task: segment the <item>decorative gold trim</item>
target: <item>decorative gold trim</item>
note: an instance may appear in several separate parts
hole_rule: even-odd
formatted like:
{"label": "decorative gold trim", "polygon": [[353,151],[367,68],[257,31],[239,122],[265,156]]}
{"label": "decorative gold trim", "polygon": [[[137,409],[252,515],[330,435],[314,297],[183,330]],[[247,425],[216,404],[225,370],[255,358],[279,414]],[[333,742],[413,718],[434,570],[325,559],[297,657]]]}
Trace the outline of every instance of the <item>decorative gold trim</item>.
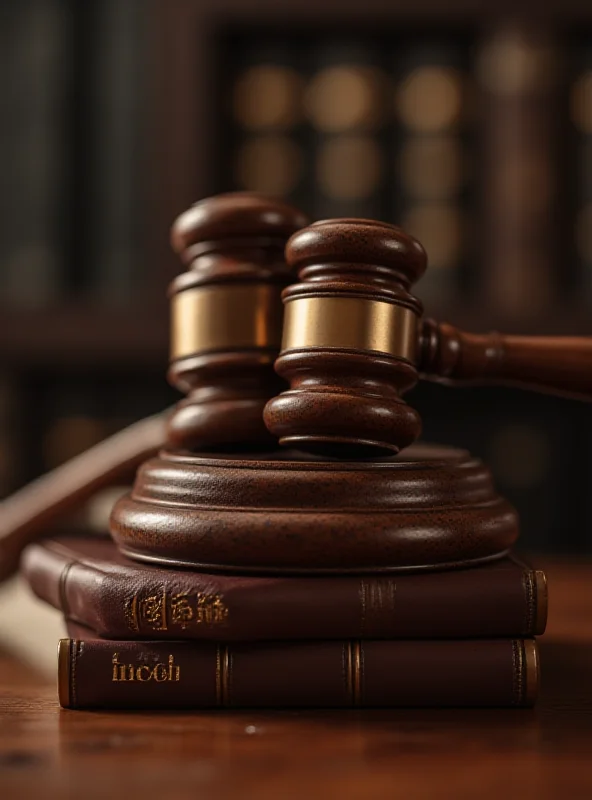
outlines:
{"label": "decorative gold trim", "polygon": [[540,635],[544,633],[547,624],[548,608],[548,586],[545,572],[537,569],[534,573],[534,579],[536,590],[536,595],[535,616],[533,630],[535,635]]}
{"label": "decorative gold trim", "polygon": [[231,665],[229,653],[229,647],[226,645],[221,648],[221,660],[220,683],[220,705],[223,707],[228,707],[229,701],[229,691],[230,669]]}
{"label": "decorative gold trim", "polygon": [[254,283],[246,285],[230,284],[192,288],[174,295],[171,302],[171,361],[205,352],[241,348],[275,348],[279,350],[281,338],[283,309],[281,299],[281,285],[263,285]]}
{"label": "decorative gold trim", "polygon": [[217,645],[216,650],[216,702],[219,707],[227,707],[229,703],[230,676],[232,663],[229,653],[229,647],[224,645]]}
{"label": "decorative gold trim", "polygon": [[534,706],[538,694],[540,679],[540,666],[537,642],[533,639],[528,639],[523,641],[524,655],[524,683],[523,704],[526,706]]}
{"label": "decorative gold trim", "polygon": [[536,611],[537,597],[533,571],[526,568],[522,575],[522,581],[525,603],[525,617],[523,629],[522,631],[523,635],[532,635],[534,631],[534,627],[536,618]]}
{"label": "decorative gold trim", "polygon": [[352,697],[354,706],[359,707],[362,703],[362,692],[361,688],[362,676],[362,645],[360,641],[354,641],[352,644],[352,673],[353,683],[352,681],[353,690]]}
{"label": "decorative gold trim", "polygon": [[61,706],[65,708],[71,708],[70,674],[71,656],[72,640],[67,638],[59,639],[58,646],[58,697]]}
{"label": "decorative gold trim", "polygon": [[338,348],[382,352],[414,363],[416,353],[418,317],[410,308],[383,302],[354,297],[298,297],[287,302],[285,308],[282,351],[313,347],[326,348]]}
{"label": "decorative gold trim", "polygon": [[525,675],[525,653],[523,640],[512,640],[512,664],[513,668],[512,673],[512,701],[513,705],[520,706],[524,705]]}
{"label": "decorative gold trim", "polygon": [[220,645],[216,645],[216,666],[215,670],[216,692],[216,702],[217,706],[222,706],[222,675],[221,666],[222,664],[221,649]]}

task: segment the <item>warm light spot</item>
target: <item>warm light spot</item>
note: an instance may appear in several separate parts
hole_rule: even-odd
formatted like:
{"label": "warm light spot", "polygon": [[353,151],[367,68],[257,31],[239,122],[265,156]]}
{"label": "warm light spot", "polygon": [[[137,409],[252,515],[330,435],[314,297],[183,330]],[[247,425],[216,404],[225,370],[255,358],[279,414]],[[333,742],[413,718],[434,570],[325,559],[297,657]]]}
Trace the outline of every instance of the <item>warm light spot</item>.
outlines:
{"label": "warm light spot", "polygon": [[402,223],[402,227],[420,241],[427,253],[429,267],[436,269],[446,269],[455,267],[458,263],[462,251],[464,228],[462,215],[456,206],[441,204],[431,203],[416,206],[409,211]]}
{"label": "warm light spot", "polygon": [[370,67],[345,65],[326,68],[313,77],[305,95],[305,108],[310,119],[315,126],[326,132],[335,132],[358,128],[368,128],[376,126],[380,121],[383,106],[382,99],[384,84],[384,78],[379,70]]}
{"label": "warm light spot", "polygon": [[301,150],[290,138],[282,136],[270,136],[251,139],[244,143],[237,153],[235,172],[238,184],[245,189],[278,196],[286,196],[293,190],[300,180],[303,170],[303,158]]}
{"label": "warm light spot", "polygon": [[570,100],[572,121],[581,132],[587,134],[592,134],[592,71],[587,71],[580,76],[573,85]]}
{"label": "warm light spot", "polygon": [[463,99],[463,85],[462,76],[459,71],[451,67],[433,66],[425,66],[414,70],[403,79],[396,92],[396,110],[401,121],[410,129],[426,132],[433,132],[450,128],[458,123],[461,115]]}
{"label": "warm light spot", "polygon": [[372,139],[365,137],[339,137],[326,142],[319,151],[317,159],[317,176],[319,187],[326,196],[342,200],[362,199],[368,197],[379,185],[382,169],[382,154],[380,148]]}
{"label": "warm light spot", "polygon": [[301,119],[303,82],[299,74],[293,69],[277,65],[257,65],[247,70],[236,82],[233,101],[234,114],[240,124],[251,130],[284,128],[294,125]]}
{"label": "warm light spot", "polygon": [[545,88],[556,73],[556,60],[554,50],[546,42],[530,40],[520,31],[510,30],[501,33],[484,46],[477,63],[477,74],[482,85],[490,91],[497,94],[508,95]]}
{"label": "warm light spot", "polygon": [[459,141],[452,137],[430,137],[428,138],[411,138],[403,146],[400,152],[398,164],[399,177],[405,191],[414,198],[430,200],[444,199],[459,192],[463,182],[463,152]]}

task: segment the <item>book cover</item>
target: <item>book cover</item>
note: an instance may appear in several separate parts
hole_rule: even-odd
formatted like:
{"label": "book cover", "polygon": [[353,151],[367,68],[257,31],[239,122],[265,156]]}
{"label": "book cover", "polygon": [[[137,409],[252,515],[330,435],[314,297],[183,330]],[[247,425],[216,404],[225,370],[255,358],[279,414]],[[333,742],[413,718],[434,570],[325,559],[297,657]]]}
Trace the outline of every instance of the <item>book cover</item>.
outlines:
{"label": "book cover", "polygon": [[120,554],[114,543],[108,538],[65,536],[28,545],[20,565],[35,595],[63,612],[66,619],[86,626],[102,637],[117,639],[189,639],[237,641],[315,639],[446,638],[512,636],[530,636],[544,632],[547,613],[546,576],[511,557],[478,568],[420,574],[329,577],[263,577],[200,573],[187,570],[172,570],[136,563]]}
{"label": "book cover", "polygon": [[537,645],[533,639],[505,639],[442,641],[365,641],[357,640],[285,643],[237,643],[231,644],[143,641],[113,641],[90,638],[74,626],[69,630],[76,638],[61,639],[58,648],[58,684],[60,705],[69,709],[144,709],[333,707],[529,707],[535,703],[539,679]]}

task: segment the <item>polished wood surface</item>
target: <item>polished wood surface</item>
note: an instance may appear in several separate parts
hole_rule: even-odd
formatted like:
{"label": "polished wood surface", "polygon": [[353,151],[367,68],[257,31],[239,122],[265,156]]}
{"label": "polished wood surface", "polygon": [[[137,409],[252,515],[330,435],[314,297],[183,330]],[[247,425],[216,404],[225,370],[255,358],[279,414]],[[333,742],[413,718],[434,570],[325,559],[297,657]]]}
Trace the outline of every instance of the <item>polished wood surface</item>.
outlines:
{"label": "polished wood surface", "polygon": [[541,700],[534,710],[441,711],[273,712],[143,714],[69,712],[58,709],[55,687],[0,651],[0,794],[1,798],[129,797],[222,798],[255,798],[259,800],[293,798],[376,798],[497,800],[501,797],[524,800],[592,796],[592,681],[592,565],[542,564],[549,571],[550,609],[548,632],[541,640],[543,683]]}
{"label": "polished wood surface", "polygon": [[375,461],[327,461],[283,448],[261,455],[245,454],[194,455],[166,449],[139,468],[132,491],[117,501],[111,514],[110,527],[113,538],[125,554],[131,558],[172,567],[189,566],[200,571],[245,572],[269,574],[383,573],[479,563],[503,556],[515,543],[519,531],[516,511],[496,491],[489,468],[466,451],[438,445],[416,444],[397,456]]}
{"label": "polished wood surface", "polygon": [[556,337],[503,335],[496,332],[482,335],[464,332],[450,324],[424,320],[421,336],[419,370],[426,378],[446,383],[493,383],[509,385],[588,401],[592,400],[592,337]]}

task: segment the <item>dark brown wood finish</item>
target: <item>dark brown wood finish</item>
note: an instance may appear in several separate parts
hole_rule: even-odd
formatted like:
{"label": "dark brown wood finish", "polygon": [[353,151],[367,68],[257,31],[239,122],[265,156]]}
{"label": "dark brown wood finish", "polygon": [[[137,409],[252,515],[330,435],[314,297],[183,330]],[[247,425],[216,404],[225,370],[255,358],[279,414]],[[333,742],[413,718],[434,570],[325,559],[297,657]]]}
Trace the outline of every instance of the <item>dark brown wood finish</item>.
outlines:
{"label": "dark brown wood finish", "polygon": [[[290,235],[308,222],[301,212],[281,202],[249,193],[232,193],[199,201],[179,217],[172,227],[171,242],[189,270],[173,280],[169,293],[173,301],[190,299],[194,306],[173,306],[180,318],[173,320],[173,330],[177,326],[177,338],[182,339],[180,352],[172,352],[169,379],[174,386],[188,393],[188,397],[179,403],[169,422],[168,437],[172,446],[192,450],[270,446],[272,441],[262,421],[262,411],[266,403],[282,386],[272,368],[278,352],[281,333],[281,289],[293,279],[283,257],[283,248]],[[185,341],[196,316],[209,314],[213,317],[194,340]]]}
{"label": "dark brown wood finish", "polygon": [[[385,352],[370,352],[361,347],[344,347],[343,342],[351,323],[348,308],[335,308],[331,330],[323,331],[313,344],[302,346],[300,339],[293,347],[287,340],[287,326],[285,322],[283,349],[275,365],[277,373],[290,382],[290,389],[268,403],[264,414],[266,425],[282,444],[331,455],[362,456],[374,453],[397,452],[415,440],[421,431],[419,415],[401,400],[401,394],[416,385],[417,373],[409,358]],[[293,236],[286,245],[286,260],[299,275],[300,283],[290,286],[283,294],[284,303],[295,305],[311,299],[319,299],[326,308],[326,317],[332,313],[329,305],[332,299],[360,301],[365,305],[380,302],[407,309],[417,318],[422,312],[422,305],[410,292],[410,288],[422,275],[426,266],[426,255],[418,241],[394,226],[367,220],[341,219],[317,222]],[[360,334],[363,339],[373,320],[362,319]]]}
{"label": "dark brown wood finish", "polygon": [[542,564],[549,576],[551,598],[548,631],[540,641],[542,692],[536,709],[468,710],[250,711],[211,713],[143,713],[67,712],[59,709],[55,681],[40,675],[6,651],[0,651],[0,792],[4,798],[59,798],[79,796],[120,800],[143,796],[245,798],[338,798],[353,800],[388,797],[439,800],[497,800],[501,797],[544,800],[592,797],[592,773],[588,762],[592,744],[592,565]]}
{"label": "dark brown wood finish", "polygon": [[322,220],[295,234],[286,245],[286,260],[298,273],[301,282],[286,289],[282,295],[287,308],[282,349],[275,370],[290,382],[290,389],[268,402],[263,416],[270,431],[278,437],[281,444],[328,455],[365,456],[403,449],[413,441],[421,430],[419,417],[400,397],[417,382],[418,374],[435,381],[514,384],[540,391],[592,400],[592,338],[546,338],[467,334],[450,325],[420,320],[422,305],[408,290],[425,270],[426,256],[420,244],[397,227],[366,220]]}
{"label": "dark brown wood finish", "polygon": [[592,337],[532,337],[504,335],[496,333],[480,335],[467,333],[445,323],[438,324],[430,320],[425,320],[421,336],[421,351],[417,368],[430,380],[451,383],[500,383],[590,401],[592,397]]}
{"label": "dark brown wood finish", "polygon": [[350,463],[310,459],[287,451],[257,458],[226,456],[212,458],[167,452],[141,466],[132,493],[118,501],[111,516],[111,534],[125,554],[140,560],[176,566],[196,566],[208,570],[270,573],[383,572],[453,566],[500,557],[513,545],[519,533],[515,510],[495,492],[488,468],[464,451],[424,445],[411,448],[402,456],[376,461]]}

